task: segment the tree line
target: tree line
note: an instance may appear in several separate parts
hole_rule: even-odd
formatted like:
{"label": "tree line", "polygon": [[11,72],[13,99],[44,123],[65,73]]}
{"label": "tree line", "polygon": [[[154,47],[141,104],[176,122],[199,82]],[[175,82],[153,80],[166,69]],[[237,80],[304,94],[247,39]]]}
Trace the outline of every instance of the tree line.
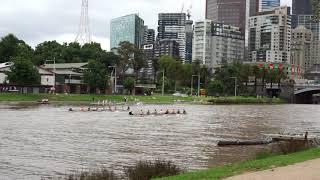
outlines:
{"label": "tree line", "polygon": [[[260,67],[256,65],[243,64],[237,61],[230,64],[224,64],[213,70],[206,67],[199,61],[195,61],[190,64],[183,64],[181,60],[167,56],[163,56],[158,59],[153,59],[152,67],[155,71],[154,76],[152,81],[144,79],[141,75],[141,70],[147,67],[147,60],[143,50],[128,42],[119,43],[119,47],[108,52],[102,49],[100,44],[94,42],[89,44],[81,45],[77,43],[66,43],[60,44],[55,41],[47,41],[40,44],[33,49],[27,44],[13,35],[9,34],[0,40],[0,63],[9,62],[14,62],[11,72],[7,72],[10,83],[21,85],[36,85],[40,83],[40,75],[35,67],[45,64],[47,60],[51,60],[55,59],[56,63],[73,63],[88,62],[87,69],[84,73],[84,80],[90,87],[104,89],[109,86],[110,74],[114,66],[117,67],[118,81],[123,84],[125,89],[132,93],[136,83],[156,83],[160,93],[163,84],[166,93],[173,93],[178,91],[187,94],[191,94],[191,87],[197,89],[199,77],[200,79],[200,88],[206,89],[208,95],[233,95],[234,83],[230,77],[237,78],[237,85],[241,94],[249,94],[247,84],[254,79],[255,89],[256,94],[258,84],[279,83],[287,77],[285,71],[274,70],[270,71],[267,67]],[[133,73],[126,73],[130,68]]]}

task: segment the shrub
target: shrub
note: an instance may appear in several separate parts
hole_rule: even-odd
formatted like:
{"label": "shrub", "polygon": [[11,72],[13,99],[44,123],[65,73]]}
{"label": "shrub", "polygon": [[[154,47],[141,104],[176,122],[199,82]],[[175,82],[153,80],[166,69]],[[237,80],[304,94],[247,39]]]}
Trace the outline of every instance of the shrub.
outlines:
{"label": "shrub", "polygon": [[308,149],[309,149],[313,146],[311,145],[306,141],[299,141],[291,140],[293,141],[279,143],[278,145],[280,152],[280,153],[284,154],[288,154],[297,152],[302,151]]}
{"label": "shrub", "polygon": [[149,180],[153,178],[165,177],[170,176],[177,175],[185,171],[183,171],[183,170],[176,165],[169,161],[168,161],[157,160],[153,162],[149,161],[142,161],[138,162],[135,166],[125,168],[125,174],[129,180]]}

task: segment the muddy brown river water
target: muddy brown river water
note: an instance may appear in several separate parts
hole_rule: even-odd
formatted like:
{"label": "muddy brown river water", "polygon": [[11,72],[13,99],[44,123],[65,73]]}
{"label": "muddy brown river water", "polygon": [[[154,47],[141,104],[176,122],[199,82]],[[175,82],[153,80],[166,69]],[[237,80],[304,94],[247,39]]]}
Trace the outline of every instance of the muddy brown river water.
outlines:
{"label": "muddy brown river water", "polygon": [[320,136],[320,106],[314,105],[239,105],[217,106],[189,105],[150,105],[134,106],[133,110],[137,112],[141,109],[187,109],[188,115],[133,117],[128,116],[127,112],[68,112],[66,106],[33,106],[29,107],[23,106],[1,104],[0,109],[0,179],[41,179],[41,177],[54,177],[77,170],[104,166],[120,172],[124,166],[132,165],[139,160],[150,160],[159,159],[170,160],[190,170],[207,168],[216,165],[244,159],[254,147],[246,148],[220,148],[216,146],[217,140],[228,140],[243,139],[247,140],[264,138],[262,134],[271,133],[303,133],[308,130],[311,134]]}

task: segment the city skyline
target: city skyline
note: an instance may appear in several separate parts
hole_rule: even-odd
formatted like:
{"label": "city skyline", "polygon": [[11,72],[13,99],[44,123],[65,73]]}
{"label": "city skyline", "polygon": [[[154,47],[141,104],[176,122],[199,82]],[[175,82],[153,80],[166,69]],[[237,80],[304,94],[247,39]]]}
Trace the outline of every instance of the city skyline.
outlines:
{"label": "city skyline", "polygon": [[[40,43],[47,41],[56,40],[61,43],[64,42],[73,42],[75,38],[79,22],[80,15],[81,1],[77,0],[64,1],[62,0],[51,1],[47,0],[31,0],[27,2],[26,1],[12,0],[3,0],[0,10],[0,20],[2,23],[0,27],[0,36],[2,37],[9,33],[15,34],[18,38],[23,39],[33,47]],[[140,16],[150,28],[156,28],[158,13],[176,12],[180,12],[182,8],[182,4],[184,4],[184,11],[190,8],[190,4],[192,4],[192,19],[196,21],[199,20],[203,20],[205,15],[205,0],[178,0],[173,2],[169,0],[157,1],[153,1],[137,0],[133,1],[125,0],[120,0],[116,2],[112,2],[112,6],[107,2],[103,2],[89,1],[89,6],[90,26],[93,36],[93,40],[101,44],[104,49],[109,50],[110,32],[110,25],[111,19],[133,13],[138,13]],[[282,1],[282,4],[292,4],[287,1]],[[131,4],[131,6],[123,6],[123,4]],[[62,7],[69,7],[67,8],[60,8]]]}

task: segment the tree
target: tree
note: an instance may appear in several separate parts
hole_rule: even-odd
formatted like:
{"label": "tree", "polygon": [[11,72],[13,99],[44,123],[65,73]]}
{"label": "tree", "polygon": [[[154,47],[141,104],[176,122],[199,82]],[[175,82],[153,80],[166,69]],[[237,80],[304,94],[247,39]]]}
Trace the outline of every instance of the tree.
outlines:
{"label": "tree", "polygon": [[215,96],[223,94],[224,90],[224,86],[222,82],[218,80],[213,80],[215,81],[211,81],[208,85],[207,91],[209,95],[217,95]]}
{"label": "tree", "polygon": [[124,84],[124,88],[128,90],[128,92],[129,90],[131,95],[134,89],[135,83],[135,79],[131,77],[129,77],[125,79]]}
{"label": "tree", "polygon": [[92,60],[90,61],[89,61],[87,69],[84,74],[84,81],[92,88],[96,88],[103,89],[107,87],[108,78],[107,77],[107,72],[103,64],[102,63],[97,61]]}
{"label": "tree", "polygon": [[8,79],[10,82],[12,84],[24,86],[33,85],[38,85],[40,84],[40,80],[41,78],[36,67],[34,67],[34,66],[30,59],[25,59],[21,57],[16,57],[13,60],[14,64],[11,68],[11,71],[7,73],[8,77]]}
{"label": "tree", "polygon": [[123,78],[124,79],[125,72],[130,68],[132,68],[134,71],[135,76],[137,79],[139,71],[144,67],[146,66],[146,63],[143,51],[141,50],[133,44],[129,42],[125,41],[119,44],[119,47],[114,49],[116,51],[120,58],[118,64],[117,64]]}
{"label": "tree", "polygon": [[30,46],[27,45],[24,41],[20,40],[12,34],[9,34],[1,39],[0,44],[0,63],[12,61],[14,57],[18,57],[17,56],[29,58],[33,55],[33,52]]}
{"label": "tree", "polygon": [[101,55],[98,59],[103,65],[104,63],[104,65],[107,70],[110,66],[114,66],[119,63],[120,59],[120,57],[114,53],[113,52],[109,52],[104,51],[100,53],[102,54]]}
{"label": "tree", "polygon": [[34,53],[33,63],[36,65],[43,65],[45,62],[45,60],[51,60],[56,59],[57,64],[58,63],[62,63],[65,62],[64,59],[65,58],[61,56],[64,47],[62,45],[55,41],[46,41],[36,46]]}

